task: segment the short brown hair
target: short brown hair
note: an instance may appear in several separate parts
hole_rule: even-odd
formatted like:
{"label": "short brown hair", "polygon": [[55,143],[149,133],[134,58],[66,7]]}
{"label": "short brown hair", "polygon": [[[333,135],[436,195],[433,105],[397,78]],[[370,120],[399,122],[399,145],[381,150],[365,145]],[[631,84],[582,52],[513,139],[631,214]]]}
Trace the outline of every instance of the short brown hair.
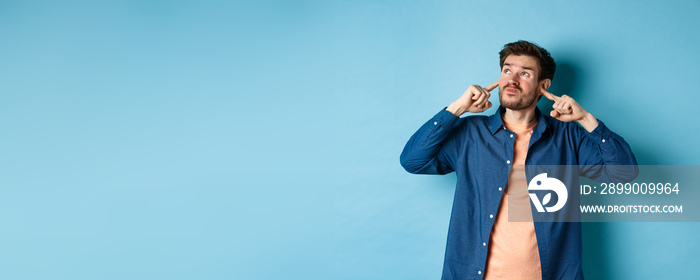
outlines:
{"label": "short brown hair", "polygon": [[525,55],[533,57],[539,61],[540,71],[538,81],[541,81],[545,79],[553,80],[556,67],[556,64],[548,51],[534,43],[522,40],[506,44],[499,53],[500,57],[500,67],[503,68],[505,60],[509,55]]}

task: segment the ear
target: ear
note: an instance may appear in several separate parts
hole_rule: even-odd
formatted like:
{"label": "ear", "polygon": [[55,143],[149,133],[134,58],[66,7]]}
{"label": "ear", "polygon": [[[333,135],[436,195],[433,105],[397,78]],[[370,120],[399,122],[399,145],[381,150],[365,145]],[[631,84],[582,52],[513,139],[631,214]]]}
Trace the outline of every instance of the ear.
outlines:
{"label": "ear", "polygon": [[[541,84],[539,85],[540,89],[545,91],[550,87],[551,83],[551,79],[545,79],[539,83]],[[540,91],[538,91],[538,94],[542,95],[542,92]]]}

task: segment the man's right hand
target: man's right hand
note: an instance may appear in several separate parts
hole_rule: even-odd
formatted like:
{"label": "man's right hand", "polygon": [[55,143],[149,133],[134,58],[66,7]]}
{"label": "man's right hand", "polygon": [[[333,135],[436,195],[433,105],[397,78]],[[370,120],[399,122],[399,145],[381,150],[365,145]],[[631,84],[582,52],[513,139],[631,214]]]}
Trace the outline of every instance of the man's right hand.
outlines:
{"label": "man's right hand", "polygon": [[471,85],[460,98],[448,106],[446,110],[457,116],[460,116],[466,112],[476,113],[480,113],[492,107],[492,103],[488,100],[490,97],[490,92],[499,86],[499,82],[496,82],[486,87],[482,87],[478,85]]}

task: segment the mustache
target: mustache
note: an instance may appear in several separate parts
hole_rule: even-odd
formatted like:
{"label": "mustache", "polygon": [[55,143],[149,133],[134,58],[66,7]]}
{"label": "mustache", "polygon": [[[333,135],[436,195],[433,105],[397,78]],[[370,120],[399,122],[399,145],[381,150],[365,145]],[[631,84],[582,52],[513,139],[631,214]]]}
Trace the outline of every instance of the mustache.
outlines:
{"label": "mustache", "polygon": [[516,89],[520,91],[521,91],[523,90],[519,87],[514,85],[506,85],[506,86],[502,88],[504,90],[508,88],[512,88]]}

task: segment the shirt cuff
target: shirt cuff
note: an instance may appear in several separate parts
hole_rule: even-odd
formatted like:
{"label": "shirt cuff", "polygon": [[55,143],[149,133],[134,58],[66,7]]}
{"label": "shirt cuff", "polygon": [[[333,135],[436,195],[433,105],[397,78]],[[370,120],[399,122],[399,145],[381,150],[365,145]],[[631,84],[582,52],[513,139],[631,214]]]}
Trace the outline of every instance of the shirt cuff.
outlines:
{"label": "shirt cuff", "polygon": [[605,143],[611,140],[612,133],[602,121],[598,119],[598,125],[594,130],[589,133],[587,133],[587,136],[595,142],[593,143]]}
{"label": "shirt cuff", "polygon": [[445,109],[448,107],[445,107],[432,118],[433,125],[441,125],[444,127],[450,127],[459,120],[459,117],[450,112]]}

